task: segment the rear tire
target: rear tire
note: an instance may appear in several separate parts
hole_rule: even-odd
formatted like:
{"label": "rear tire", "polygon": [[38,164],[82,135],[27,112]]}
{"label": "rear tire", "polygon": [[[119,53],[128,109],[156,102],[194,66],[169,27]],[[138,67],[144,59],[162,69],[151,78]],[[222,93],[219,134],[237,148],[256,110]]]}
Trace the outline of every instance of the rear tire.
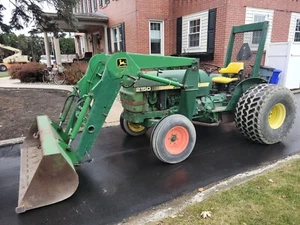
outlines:
{"label": "rear tire", "polygon": [[134,137],[144,135],[147,131],[149,129],[140,124],[133,123],[128,121],[123,117],[123,112],[120,116],[120,125],[123,131],[127,134]]}
{"label": "rear tire", "polygon": [[294,96],[289,89],[275,85],[265,84],[261,84],[250,88],[241,96],[237,104],[235,115],[235,123],[241,133],[247,138],[255,142],[265,144],[274,144],[282,141],[290,131],[294,122],[296,115],[296,105]]}
{"label": "rear tire", "polygon": [[168,116],[161,120],[155,127],[152,132],[151,139],[151,145],[154,153],[158,159],[164,162],[172,164],[180,163],[189,157],[193,150],[196,142],[196,131],[194,126],[190,120],[184,116],[179,114],[173,114],[175,115]]}

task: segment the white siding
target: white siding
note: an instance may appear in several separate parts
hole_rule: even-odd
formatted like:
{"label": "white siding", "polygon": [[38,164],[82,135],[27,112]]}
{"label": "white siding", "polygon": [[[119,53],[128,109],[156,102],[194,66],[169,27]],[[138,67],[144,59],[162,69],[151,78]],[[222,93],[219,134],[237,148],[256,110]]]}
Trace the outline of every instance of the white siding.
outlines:
{"label": "white siding", "polygon": [[[186,53],[203,52],[207,52],[208,26],[208,10],[200,12],[193,14],[187,15],[182,18],[182,53]],[[197,20],[195,19],[200,19],[200,46],[198,47],[193,47],[189,48],[188,45],[189,25],[189,21],[193,20]]]}
{"label": "white siding", "polygon": [[289,35],[288,39],[289,41],[293,41],[294,42],[295,35],[296,23],[297,19],[300,19],[300,13],[292,13],[291,16],[290,27],[289,31]]}
{"label": "white siding", "polygon": [[[246,10],[245,24],[255,23],[254,22],[254,16],[257,14],[262,15],[266,15],[266,21],[269,21],[269,25],[267,37],[265,46],[267,46],[267,44],[271,43],[271,39],[273,23],[274,10],[266,9],[255,8],[247,7]],[[252,44],[252,34],[245,34],[244,39],[245,44],[246,42],[250,44],[250,46],[251,50],[257,50],[258,45]]]}

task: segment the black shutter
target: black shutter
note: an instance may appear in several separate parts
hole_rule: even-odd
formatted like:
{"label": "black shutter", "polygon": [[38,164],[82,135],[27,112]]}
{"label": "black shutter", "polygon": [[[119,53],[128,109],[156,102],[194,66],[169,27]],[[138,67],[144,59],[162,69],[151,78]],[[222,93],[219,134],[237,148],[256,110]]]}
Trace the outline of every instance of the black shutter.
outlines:
{"label": "black shutter", "polygon": [[123,23],[121,24],[121,28],[122,36],[121,34],[122,39],[121,42],[122,40],[122,45],[121,50],[124,52],[126,52],[126,46],[125,31],[125,23]]}
{"label": "black shutter", "polygon": [[208,27],[208,34],[207,51],[209,53],[214,53],[215,45],[215,40],[216,22],[216,12],[217,14],[216,8],[209,10]]}
{"label": "black shutter", "polygon": [[182,17],[178,18],[177,19],[177,24],[176,39],[176,51],[177,55],[181,55],[182,47]]}
{"label": "black shutter", "polygon": [[110,28],[107,28],[107,33],[108,47],[108,52],[111,53],[112,52],[111,43],[111,35]]}

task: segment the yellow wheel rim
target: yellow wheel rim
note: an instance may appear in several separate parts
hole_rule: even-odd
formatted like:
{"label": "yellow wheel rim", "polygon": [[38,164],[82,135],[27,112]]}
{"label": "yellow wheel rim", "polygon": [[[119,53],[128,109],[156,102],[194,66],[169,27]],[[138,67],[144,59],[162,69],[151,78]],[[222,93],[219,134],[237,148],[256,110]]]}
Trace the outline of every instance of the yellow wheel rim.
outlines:
{"label": "yellow wheel rim", "polygon": [[132,131],[138,133],[136,132],[140,132],[144,130],[145,128],[145,127],[139,124],[128,122],[128,128]]}
{"label": "yellow wheel rim", "polygon": [[284,121],[286,117],[286,109],[284,105],[280,103],[278,103],[272,108],[269,114],[269,118],[268,120],[269,124],[272,129],[277,129],[281,127],[284,122]]}

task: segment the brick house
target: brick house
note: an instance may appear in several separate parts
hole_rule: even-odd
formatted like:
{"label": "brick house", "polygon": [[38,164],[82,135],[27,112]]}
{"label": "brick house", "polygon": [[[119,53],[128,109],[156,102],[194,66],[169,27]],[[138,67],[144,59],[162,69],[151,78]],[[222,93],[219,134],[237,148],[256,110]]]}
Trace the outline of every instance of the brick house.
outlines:
{"label": "brick house", "polygon": [[[85,33],[77,34],[77,52],[82,55],[84,51],[91,51],[94,53],[123,51],[146,54],[179,55],[197,57],[201,60],[207,60],[212,61],[217,64],[222,65],[224,61],[228,41],[232,26],[268,20],[270,25],[268,33],[267,42],[278,42],[295,41],[300,42],[300,0],[147,0],[81,0],[76,9],[74,10],[75,14],[83,14],[93,17],[93,14],[97,13],[107,17],[107,24],[104,26],[94,27],[90,30],[86,29]],[[260,37],[252,37],[253,50],[255,50],[255,44]]]}

